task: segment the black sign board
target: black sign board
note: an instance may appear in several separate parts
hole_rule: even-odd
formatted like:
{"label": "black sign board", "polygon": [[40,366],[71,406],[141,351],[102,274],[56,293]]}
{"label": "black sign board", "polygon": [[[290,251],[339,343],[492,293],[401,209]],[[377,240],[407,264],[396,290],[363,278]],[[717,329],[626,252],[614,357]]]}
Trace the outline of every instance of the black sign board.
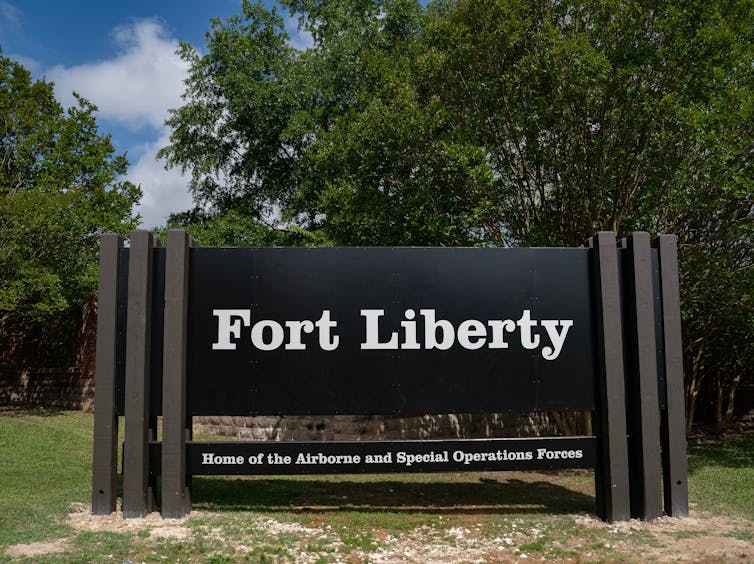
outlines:
{"label": "black sign board", "polygon": [[588,410],[594,407],[593,343],[588,251],[584,249],[301,248],[196,249],[191,254],[189,302],[188,363],[189,409],[193,415],[459,413],[516,410]]}

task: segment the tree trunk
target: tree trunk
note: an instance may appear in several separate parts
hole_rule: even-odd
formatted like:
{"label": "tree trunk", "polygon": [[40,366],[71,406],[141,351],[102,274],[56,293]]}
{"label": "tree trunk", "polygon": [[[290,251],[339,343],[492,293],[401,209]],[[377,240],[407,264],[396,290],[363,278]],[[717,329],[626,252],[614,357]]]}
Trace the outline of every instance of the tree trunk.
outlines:
{"label": "tree trunk", "polygon": [[687,395],[687,406],[686,433],[689,434],[691,433],[695,412],[697,393],[698,395],[698,389],[691,389],[691,385],[689,391]]}
{"label": "tree trunk", "polygon": [[699,349],[692,359],[691,364],[690,376],[687,381],[686,386],[686,431],[689,435],[693,424],[696,406],[696,402],[703,377],[703,373],[701,369],[701,361],[704,350],[704,345],[700,344]]}
{"label": "tree trunk", "polygon": [[723,420],[723,424],[726,428],[731,424],[734,411],[734,404],[736,391],[741,379],[741,375],[739,372],[732,380],[728,392],[726,408]]}
{"label": "tree trunk", "polygon": [[722,368],[717,368],[715,372],[713,384],[714,404],[713,418],[715,431],[719,433],[722,429],[723,407],[723,397]]}

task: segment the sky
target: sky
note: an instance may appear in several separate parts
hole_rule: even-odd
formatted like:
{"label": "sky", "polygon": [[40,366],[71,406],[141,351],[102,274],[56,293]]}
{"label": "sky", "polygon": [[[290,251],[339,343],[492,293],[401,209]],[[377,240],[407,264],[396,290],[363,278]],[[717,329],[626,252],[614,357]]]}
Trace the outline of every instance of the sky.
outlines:
{"label": "sky", "polygon": [[[189,42],[201,52],[205,52],[205,37],[211,18],[218,17],[224,19],[240,12],[241,0],[124,0],[113,2],[105,0],[0,0],[0,47],[4,55],[23,64],[36,78],[54,82],[56,98],[66,107],[74,104],[73,91],[98,106],[97,120],[102,133],[110,133],[118,155],[125,153],[130,163],[126,178],[142,187],[143,197],[137,210],[142,217],[142,227],[150,228],[163,225],[168,215],[191,207],[191,198],[187,191],[188,179],[177,169],[165,170],[163,162],[156,159],[155,152],[167,144],[170,131],[164,124],[169,109],[180,107],[188,66],[175,53],[179,41]],[[296,17],[288,17],[286,26],[293,45],[300,48],[311,44],[311,37],[297,30]]]}

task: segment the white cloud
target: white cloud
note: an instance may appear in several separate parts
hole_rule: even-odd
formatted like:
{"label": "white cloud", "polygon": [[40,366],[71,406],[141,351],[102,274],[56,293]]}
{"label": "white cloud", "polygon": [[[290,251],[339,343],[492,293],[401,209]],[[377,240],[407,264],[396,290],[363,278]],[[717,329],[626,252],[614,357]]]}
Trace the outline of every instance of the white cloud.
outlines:
{"label": "white cloud", "polygon": [[180,107],[188,65],[175,54],[178,44],[177,40],[169,35],[159,20],[141,20],[131,24],[117,27],[111,35],[119,51],[113,58],[68,67],[60,65],[46,71],[46,78],[55,82],[57,98],[66,106],[74,105],[73,90],[99,107],[98,118],[136,132],[145,142],[127,149],[131,164],[125,178],[141,187],[144,195],[136,210],[142,215],[142,228],[160,227],[171,213],[188,209],[192,202],[187,189],[188,183],[179,169],[164,170],[164,163],[156,159],[156,152],[168,143],[169,132],[164,123],[170,108]]}
{"label": "white cloud", "polygon": [[142,187],[143,195],[137,210],[142,215],[142,227],[149,228],[160,226],[164,224],[168,216],[172,213],[185,210],[191,207],[192,201],[187,189],[188,182],[181,173],[180,168],[165,170],[163,162],[156,159],[156,152],[162,147],[168,144],[169,131],[164,128],[161,137],[156,141],[133,149],[139,156],[129,168],[126,179]]}
{"label": "white cloud", "polygon": [[167,32],[161,22],[156,20],[140,20],[130,25],[117,27],[111,36],[119,50],[117,56],[112,59],[67,67],[59,65],[47,71],[46,77],[56,83],[56,93],[63,105],[75,105],[71,92],[75,91],[98,106],[100,117],[114,121],[134,131],[140,130],[145,124],[160,129],[168,115],[168,109],[180,106],[184,79],[187,75],[188,65],[175,54],[178,44]]}
{"label": "white cloud", "polygon": [[299,29],[299,16],[296,14],[285,16],[285,30],[289,37],[288,43],[294,48],[300,50],[305,50],[312,47],[314,43],[312,35],[309,31],[305,30]]}
{"label": "white cloud", "polygon": [[19,25],[21,20],[22,15],[22,11],[18,8],[10,3],[4,0],[0,0],[0,16],[1,16],[10,23],[14,25]]}

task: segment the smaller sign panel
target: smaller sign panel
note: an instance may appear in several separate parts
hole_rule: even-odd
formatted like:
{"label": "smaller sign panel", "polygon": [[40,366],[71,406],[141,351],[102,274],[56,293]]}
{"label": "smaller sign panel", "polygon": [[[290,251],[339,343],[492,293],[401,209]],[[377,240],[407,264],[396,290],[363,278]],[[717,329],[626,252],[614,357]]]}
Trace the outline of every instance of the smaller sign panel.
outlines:
{"label": "smaller sign panel", "polygon": [[[270,475],[419,472],[530,470],[535,469],[589,468],[595,467],[595,436],[555,437],[557,438],[394,441],[270,442],[187,442],[187,465],[191,475]],[[151,443],[152,473],[159,474],[160,443]]]}

